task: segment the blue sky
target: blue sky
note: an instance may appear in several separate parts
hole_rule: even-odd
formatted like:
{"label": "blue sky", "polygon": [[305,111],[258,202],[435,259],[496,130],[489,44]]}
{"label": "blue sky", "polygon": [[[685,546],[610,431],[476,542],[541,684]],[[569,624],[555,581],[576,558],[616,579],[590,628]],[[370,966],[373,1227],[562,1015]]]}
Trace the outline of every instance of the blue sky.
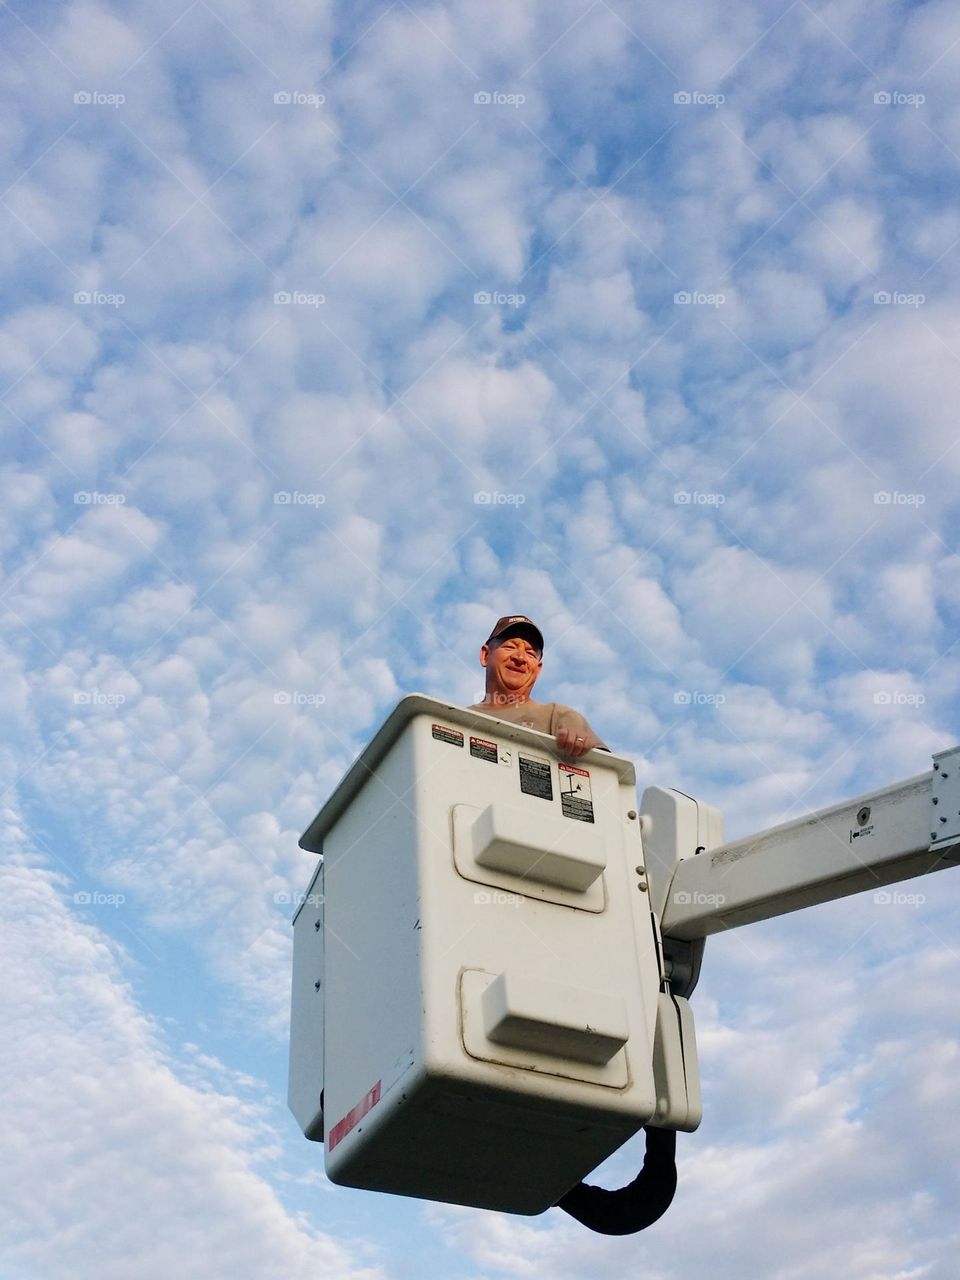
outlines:
{"label": "blue sky", "polygon": [[[39,4],[2,5],[2,467],[3,925],[2,1280],[319,1277],[341,1280],[618,1276],[881,1280],[952,1280],[956,1253],[957,877],[949,872],[906,886],[920,901],[877,902],[868,894],[711,940],[696,998],[706,1118],[680,1145],[681,1187],[670,1215],[641,1237],[602,1241],[557,1212],[531,1220],[334,1189],[285,1108],[290,896],[305,887],[314,863],[296,839],[397,699],[412,689],[471,703],[482,687],[475,654],[494,617],[518,610],[537,618],[548,640],[539,696],[575,704],[648,783],[682,788],[720,807],[731,837],[923,771],[957,737],[960,330],[960,16],[950,4],[632,2],[254,5],[240,0]],[[612,1184],[633,1175],[639,1156],[631,1143],[603,1171]]]}

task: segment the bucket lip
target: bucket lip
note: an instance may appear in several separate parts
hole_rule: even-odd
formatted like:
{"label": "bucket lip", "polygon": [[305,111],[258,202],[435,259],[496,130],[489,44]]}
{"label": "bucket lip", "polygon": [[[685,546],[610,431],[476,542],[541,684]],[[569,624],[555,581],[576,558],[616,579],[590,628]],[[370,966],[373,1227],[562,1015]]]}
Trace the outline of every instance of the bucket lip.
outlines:
{"label": "bucket lip", "polygon": [[[535,750],[547,750],[555,754],[555,742],[551,735],[490,715],[415,692],[403,696],[347,771],[299,840],[299,847],[309,852],[322,853],[323,839],[370,777],[408,723],[419,715],[445,720],[465,729],[491,733],[490,722],[496,722],[498,735]],[[594,748],[578,759],[578,766],[613,768],[622,783],[636,787],[636,774],[633,762],[624,757]]]}

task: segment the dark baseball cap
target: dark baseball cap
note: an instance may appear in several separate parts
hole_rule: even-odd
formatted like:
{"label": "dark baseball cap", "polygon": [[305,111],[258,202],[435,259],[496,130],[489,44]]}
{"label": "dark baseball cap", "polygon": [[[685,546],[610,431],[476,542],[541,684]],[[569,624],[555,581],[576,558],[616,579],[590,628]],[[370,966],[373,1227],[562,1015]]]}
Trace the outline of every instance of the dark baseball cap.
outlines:
{"label": "dark baseball cap", "polygon": [[512,635],[521,635],[532,640],[542,655],[544,647],[543,635],[538,627],[530,618],[523,615],[508,615],[498,619],[493,628],[487,640],[488,645],[494,639],[502,640]]}

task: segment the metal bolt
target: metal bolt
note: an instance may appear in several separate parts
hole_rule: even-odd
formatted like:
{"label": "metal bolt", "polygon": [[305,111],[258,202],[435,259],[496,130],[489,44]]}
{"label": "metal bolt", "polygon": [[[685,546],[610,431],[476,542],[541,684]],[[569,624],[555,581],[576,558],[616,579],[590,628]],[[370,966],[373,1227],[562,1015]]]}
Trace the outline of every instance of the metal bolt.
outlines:
{"label": "metal bolt", "polygon": [[932,804],[936,805],[939,803],[939,799],[935,795],[932,799]]}
{"label": "metal bolt", "polygon": [[637,812],[634,810],[630,810],[627,814],[628,820],[635,820],[637,817]]}
{"label": "metal bolt", "polygon": [[636,873],[641,876],[645,874],[645,866],[639,865],[635,867]]}

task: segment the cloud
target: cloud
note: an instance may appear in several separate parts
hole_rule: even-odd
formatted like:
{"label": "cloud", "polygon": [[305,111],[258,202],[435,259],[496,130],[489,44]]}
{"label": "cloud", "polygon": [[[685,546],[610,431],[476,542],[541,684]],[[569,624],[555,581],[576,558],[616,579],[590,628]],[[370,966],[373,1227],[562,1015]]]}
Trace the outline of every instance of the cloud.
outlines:
{"label": "cloud", "polygon": [[76,514],[66,532],[50,534],[36,549],[35,557],[11,588],[10,603],[25,623],[58,619],[81,604],[88,607],[118,589],[131,569],[149,556],[160,535],[156,522],[137,509],[124,505],[122,493],[79,490],[74,499]]}
{"label": "cloud", "polygon": [[[702,642],[709,637],[712,657],[735,666],[742,662],[749,650],[753,667],[768,676],[791,677],[810,675],[817,646],[830,640],[831,605],[829,588],[810,574],[767,563],[746,548],[729,547],[717,550],[676,584],[676,593]],[[749,615],[739,617],[730,607],[732,600],[748,597],[752,603]]]}
{"label": "cloud", "polygon": [[[577,705],[648,783],[679,787],[721,807],[731,836],[924,770],[957,719],[956,548],[957,218],[948,174],[956,139],[955,13],[941,2],[900,10],[688,6],[684,16],[637,6],[454,3],[350,10],[288,2],[279,13],[211,2],[172,15],[135,3],[120,17],[91,2],[11,18],[3,94],[3,259],[12,303],[0,330],[0,391],[8,411],[0,531],[4,708],[0,764],[56,871],[126,903],[91,917],[32,859],[16,865],[15,957],[44,1034],[23,1033],[9,1105],[36,1119],[34,1142],[16,1139],[12,1237],[19,1270],[77,1275],[47,1241],[56,1220],[89,1274],[142,1274],[138,1239],[156,1237],[155,1267],[169,1272],[175,1221],[181,1271],[292,1274],[382,1267],[459,1276],[681,1274],[884,1277],[950,1275],[953,1024],[949,1001],[955,897],[948,876],[931,878],[929,913],[861,898],[712,941],[698,995],[709,1118],[684,1149],[684,1199],[648,1237],[599,1242],[555,1214],[535,1224],[330,1190],[316,1207],[317,1151],[281,1141],[257,1079],[281,1096],[290,938],[282,896],[302,890],[315,864],[295,840],[403,690],[473,701],[481,679],[475,653],[495,617],[515,609],[534,615],[548,634],[542,696]],[[159,1031],[171,984],[192,1045],[180,1052]],[[925,104],[875,103],[877,90],[924,91]],[[354,1242],[348,1255],[316,1231],[329,1220]],[[98,1181],[115,1191],[117,1225],[95,1198]],[[66,1177],[77,1202],[50,1193]]]}
{"label": "cloud", "polygon": [[[8,1143],[4,1172],[5,1266],[51,1277],[164,1276],[174,1270],[186,1276],[260,1276],[281,1270],[284,1275],[377,1278],[387,1274],[379,1267],[355,1263],[348,1248],[288,1214],[263,1175],[269,1147],[276,1144],[256,1080],[246,1075],[224,1079],[222,1065],[200,1057],[181,1065],[165,1043],[154,1021],[143,1014],[124,975],[119,950],[96,925],[79,922],[63,900],[64,879],[21,857],[3,868],[3,964],[18,975],[17,985],[6,984],[3,1017],[10,1039],[3,1107]],[[49,1177],[54,1162],[62,1168],[61,1178]]]}

